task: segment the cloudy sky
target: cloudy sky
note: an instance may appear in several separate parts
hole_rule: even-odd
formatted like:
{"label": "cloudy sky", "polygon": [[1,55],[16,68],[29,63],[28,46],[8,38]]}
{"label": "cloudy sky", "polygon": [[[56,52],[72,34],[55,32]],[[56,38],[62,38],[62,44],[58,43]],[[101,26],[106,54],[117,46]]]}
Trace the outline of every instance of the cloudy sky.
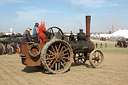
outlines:
{"label": "cloudy sky", "polygon": [[56,26],[60,27],[64,32],[70,32],[71,30],[74,32],[79,32],[77,31],[81,28],[83,28],[85,32],[85,16],[87,15],[91,15],[91,32],[102,32],[100,31],[108,32],[109,30],[112,26],[112,22],[114,22],[114,26],[115,30],[117,30],[121,28],[128,29],[128,0],[0,0],[0,32],[4,31],[6,32],[10,29],[8,28],[13,28],[13,31],[17,32],[22,32],[28,27],[33,28],[35,22],[37,22],[40,24],[41,21],[45,21],[46,23],[46,28],[48,29],[49,27]]}

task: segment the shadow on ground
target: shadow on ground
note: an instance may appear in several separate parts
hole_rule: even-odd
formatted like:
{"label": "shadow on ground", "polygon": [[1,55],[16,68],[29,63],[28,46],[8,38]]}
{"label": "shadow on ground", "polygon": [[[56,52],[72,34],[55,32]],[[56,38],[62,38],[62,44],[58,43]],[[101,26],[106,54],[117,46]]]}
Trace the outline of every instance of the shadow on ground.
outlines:
{"label": "shadow on ground", "polygon": [[38,72],[46,73],[46,70],[42,67],[25,67],[22,71],[27,73],[31,73]]}
{"label": "shadow on ground", "polygon": [[[53,74],[51,73],[50,73],[45,69],[43,67],[37,66],[39,67],[26,67],[21,71],[28,73],[43,72],[41,73],[48,74]],[[85,64],[80,64],[78,65],[74,63],[73,64],[72,62],[71,67],[80,66],[82,65],[87,67],[88,68],[92,68],[92,66],[88,64],[84,63]],[[70,69],[65,72],[66,74],[69,70],[70,72]]]}
{"label": "shadow on ground", "polygon": [[94,68],[92,66],[86,63],[82,64],[78,64],[72,63],[71,65],[72,67],[77,66],[81,66],[82,65],[87,67],[88,68]]}

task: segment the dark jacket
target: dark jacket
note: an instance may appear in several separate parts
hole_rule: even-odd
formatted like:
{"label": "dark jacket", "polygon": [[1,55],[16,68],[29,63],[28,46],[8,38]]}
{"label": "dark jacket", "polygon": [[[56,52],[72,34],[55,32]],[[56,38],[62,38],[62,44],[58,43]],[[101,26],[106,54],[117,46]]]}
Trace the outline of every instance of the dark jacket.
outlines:
{"label": "dark jacket", "polygon": [[30,32],[29,32],[26,30],[23,34],[23,38],[22,38],[24,42],[32,42],[32,38],[31,37]]}

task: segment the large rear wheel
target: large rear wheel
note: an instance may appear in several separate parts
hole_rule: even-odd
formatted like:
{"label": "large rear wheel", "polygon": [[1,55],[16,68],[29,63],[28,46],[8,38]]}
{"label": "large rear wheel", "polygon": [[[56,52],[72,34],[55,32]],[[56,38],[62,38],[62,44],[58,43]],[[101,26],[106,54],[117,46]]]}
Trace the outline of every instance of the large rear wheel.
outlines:
{"label": "large rear wheel", "polygon": [[73,54],[72,50],[69,44],[66,42],[62,40],[58,39],[55,39],[51,40],[52,41],[46,43],[46,44],[43,48],[41,55],[41,60],[44,67],[45,68],[51,73],[62,73],[67,71],[70,67],[72,62]]}

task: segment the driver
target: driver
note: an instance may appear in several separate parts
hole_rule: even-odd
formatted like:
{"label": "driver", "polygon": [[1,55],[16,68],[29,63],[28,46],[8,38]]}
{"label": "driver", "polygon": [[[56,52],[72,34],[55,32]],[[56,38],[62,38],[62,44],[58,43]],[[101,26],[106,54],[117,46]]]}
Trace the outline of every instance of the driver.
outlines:
{"label": "driver", "polygon": [[39,35],[40,43],[46,43],[47,38],[46,33],[50,31],[46,30],[45,26],[45,22],[43,21],[42,21],[40,26],[39,27]]}

